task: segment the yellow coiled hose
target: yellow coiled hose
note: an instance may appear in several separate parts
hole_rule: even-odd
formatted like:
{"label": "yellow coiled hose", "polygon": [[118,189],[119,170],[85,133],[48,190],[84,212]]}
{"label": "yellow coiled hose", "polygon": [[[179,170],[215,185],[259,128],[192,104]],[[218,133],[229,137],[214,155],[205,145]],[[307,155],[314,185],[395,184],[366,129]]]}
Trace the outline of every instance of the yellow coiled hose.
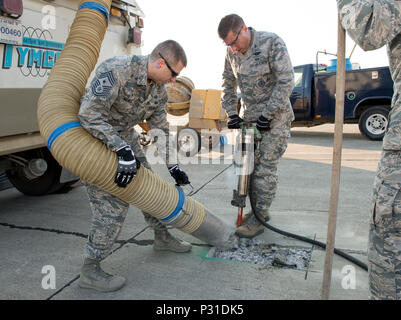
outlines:
{"label": "yellow coiled hose", "polygon": [[[162,179],[151,171],[141,166],[134,180],[125,188],[119,188],[114,182],[114,177],[117,170],[118,161],[115,153],[107,149],[105,144],[91,135],[79,125],[78,113],[80,106],[80,99],[84,93],[87,81],[96,64],[103,39],[106,31],[111,0],[96,0],[94,1],[81,1],[80,6],[70,30],[65,46],[42,91],[38,103],[38,121],[41,134],[44,138],[53,156],[63,167],[91,184],[95,185],[157,218],[184,232],[191,234],[198,230],[195,236],[213,244],[219,244],[225,241],[226,236],[210,234],[210,230],[219,230],[225,224],[214,217],[206,219],[222,226],[206,226],[209,230],[198,232],[200,227],[209,213],[200,203],[189,197],[183,197],[182,192]],[[177,214],[181,202],[182,208]],[[175,211],[176,216],[172,217]]]}

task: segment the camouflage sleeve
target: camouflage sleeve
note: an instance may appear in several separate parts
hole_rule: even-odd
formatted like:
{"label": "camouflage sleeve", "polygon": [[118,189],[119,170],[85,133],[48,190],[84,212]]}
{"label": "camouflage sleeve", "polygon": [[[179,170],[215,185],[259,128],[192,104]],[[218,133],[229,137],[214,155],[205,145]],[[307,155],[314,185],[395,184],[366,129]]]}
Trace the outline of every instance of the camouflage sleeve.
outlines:
{"label": "camouflage sleeve", "polygon": [[108,71],[106,72],[97,72],[85,94],[81,100],[81,104],[78,116],[83,127],[92,135],[106,144],[108,149],[114,151],[128,144],[126,143],[108,122],[110,109],[117,97],[119,92],[119,83],[112,71]]}
{"label": "camouflage sleeve", "polygon": [[337,0],[337,5],[341,23],[353,40],[365,51],[378,49],[394,39],[401,31],[400,17],[400,9],[395,6],[395,0]]}
{"label": "camouflage sleeve", "polygon": [[237,80],[233,72],[232,67],[230,63],[228,55],[228,50],[225,60],[225,64],[223,73],[222,94],[221,105],[226,111],[229,117],[230,116],[237,113],[237,108],[236,110],[237,104]]}
{"label": "camouflage sleeve", "polygon": [[167,92],[164,92],[162,97],[161,102],[156,112],[153,113],[151,117],[146,120],[148,124],[150,129],[158,129],[163,131],[165,135],[165,143],[158,143],[157,148],[160,156],[166,161],[166,165],[169,166],[170,157],[169,154],[169,124],[167,120],[167,116],[166,105],[168,98]]}
{"label": "camouflage sleeve", "polygon": [[270,54],[270,64],[275,81],[275,85],[272,91],[272,93],[267,103],[267,107],[263,108],[262,115],[269,119],[274,118],[273,114],[283,106],[289,103],[289,98],[294,87],[294,76],[292,64],[284,41],[280,37],[276,37],[272,45],[272,50]]}

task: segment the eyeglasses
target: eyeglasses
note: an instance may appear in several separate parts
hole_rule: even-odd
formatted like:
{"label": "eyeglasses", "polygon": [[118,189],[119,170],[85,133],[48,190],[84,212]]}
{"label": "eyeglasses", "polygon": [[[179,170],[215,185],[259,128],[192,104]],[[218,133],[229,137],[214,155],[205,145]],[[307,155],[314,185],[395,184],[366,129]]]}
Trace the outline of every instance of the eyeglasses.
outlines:
{"label": "eyeglasses", "polygon": [[173,77],[175,78],[179,76],[179,73],[178,73],[172,69],[168,62],[167,61],[162,55],[163,54],[159,53],[159,56],[165,61],[166,65],[170,71],[172,76]]}
{"label": "eyeglasses", "polygon": [[240,34],[242,30],[243,25],[242,27],[241,25],[241,28],[238,32],[236,38],[229,44],[225,44],[229,47],[232,47],[237,41]]}

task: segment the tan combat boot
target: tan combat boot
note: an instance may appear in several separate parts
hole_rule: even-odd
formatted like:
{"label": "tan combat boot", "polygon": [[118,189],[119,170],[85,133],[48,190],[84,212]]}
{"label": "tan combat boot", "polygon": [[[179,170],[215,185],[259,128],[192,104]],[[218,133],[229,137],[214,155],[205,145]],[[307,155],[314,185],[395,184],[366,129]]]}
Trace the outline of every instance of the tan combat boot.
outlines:
{"label": "tan combat boot", "polygon": [[178,253],[184,253],[190,251],[192,247],[192,245],[186,241],[180,240],[174,237],[166,230],[155,230],[155,237],[153,246],[154,250],[159,251],[170,251]]}
{"label": "tan combat boot", "polygon": [[84,259],[84,264],[81,269],[80,278],[78,284],[81,288],[88,288],[103,292],[110,292],[118,290],[123,287],[126,281],[124,277],[119,276],[115,276],[108,274],[101,269],[99,261],[89,258]]}
{"label": "tan combat boot", "polygon": [[[252,238],[263,233],[265,228],[265,226],[263,225],[257,220],[252,211],[250,211],[243,217],[242,222],[242,226],[238,227],[235,233],[238,237],[243,238]],[[270,220],[270,216],[268,212],[267,212],[263,214],[265,221],[269,221]]]}
{"label": "tan combat boot", "polygon": [[[253,217],[254,215],[252,210],[251,210],[242,217],[242,225],[246,224],[249,218]],[[265,220],[266,222],[270,220],[270,216],[268,212],[266,216],[265,214]],[[235,222],[235,225],[237,225],[237,222]]]}

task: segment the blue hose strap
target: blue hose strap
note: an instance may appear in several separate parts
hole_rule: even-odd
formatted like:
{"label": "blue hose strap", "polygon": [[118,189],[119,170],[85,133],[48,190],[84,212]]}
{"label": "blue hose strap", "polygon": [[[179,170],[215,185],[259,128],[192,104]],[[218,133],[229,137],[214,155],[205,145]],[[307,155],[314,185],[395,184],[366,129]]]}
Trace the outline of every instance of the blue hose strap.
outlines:
{"label": "blue hose strap", "polygon": [[78,127],[81,127],[81,123],[78,121],[74,121],[63,124],[52,132],[47,141],[47,146],[50,151],[55,140],[63,133],[69,130],[70,129]]}
{"label": "blue hose strap", "polygon": [[82,4],[81,5],[78,9],[78,10],[86,8],[88,9],[92,9],[97,10],[102,13],[105,17],[108,22],[109,18],[109,13],[107,9],[104,5],[94,2],[86,2]]}
{"label": "blue hose strap", "polygon": [[179,198],[177,206],[173,212],[168,217],[161,219],[160,220],[164,222],[168,222],[167,221],[172,219],[177,216],[182,209],[184,202],[185,197],[184,196],[183,192],[180,187],[176,187],[179,194]]}

